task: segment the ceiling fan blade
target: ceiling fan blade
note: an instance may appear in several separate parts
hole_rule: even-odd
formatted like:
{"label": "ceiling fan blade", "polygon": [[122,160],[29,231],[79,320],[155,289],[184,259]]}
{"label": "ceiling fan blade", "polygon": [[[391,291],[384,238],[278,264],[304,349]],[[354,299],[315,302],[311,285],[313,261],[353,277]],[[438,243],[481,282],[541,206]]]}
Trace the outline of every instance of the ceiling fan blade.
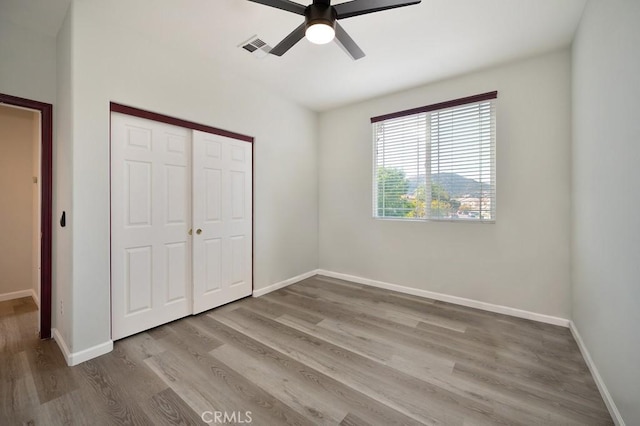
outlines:
{"label": "ceiling fan blade", "polygon": [[280,9],[301,15],[304,15],[305,9],[306,7],[298,3],[293,2],[288,0],[249,0],[249,1]]}
{"label": "ceiling fan blade", "polygon": [[365,56],[365,54],[339,23],[336,22],[336,42],[351,56],[353,60],[358,60]]}
{"label": "ceiling fan blade", "polygon": [[355,0],[345,3],[337,4],[333,6],[337,14],[337,19],[343,19],[370,13],[417,4],[421,2],[421,0]]}
{"label": "ceiling fan blade", "polygon": [[281,56],[285,53],[305,36],[305,23],[303,23],[293,31],[284,39],[269,52],[269,53],[277,56]]}

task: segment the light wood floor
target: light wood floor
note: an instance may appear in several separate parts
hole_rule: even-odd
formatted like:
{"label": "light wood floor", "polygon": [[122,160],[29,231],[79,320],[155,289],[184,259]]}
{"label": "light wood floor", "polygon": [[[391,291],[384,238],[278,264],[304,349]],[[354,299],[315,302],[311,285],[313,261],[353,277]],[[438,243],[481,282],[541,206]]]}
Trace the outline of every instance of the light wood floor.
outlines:
{"label": "light wood floor", "polygon": [[26,424],[45,425],[68,424],[94,425],[109,424],[202,424],[201,413],[215,425],[215,410],[240,424],[271,425],[297,424],[358,425],[430,424],[447,425],[607,425],[613,423],[575,343],[567,329],[382,290],[322,277],[315,277],[257,299],[248,298],[210,312],[180,320],[116,342],[114,352],[69,369],[54,341],[39,341],[36,336],[37,311],[29,298],[0,303],[0,425]]}

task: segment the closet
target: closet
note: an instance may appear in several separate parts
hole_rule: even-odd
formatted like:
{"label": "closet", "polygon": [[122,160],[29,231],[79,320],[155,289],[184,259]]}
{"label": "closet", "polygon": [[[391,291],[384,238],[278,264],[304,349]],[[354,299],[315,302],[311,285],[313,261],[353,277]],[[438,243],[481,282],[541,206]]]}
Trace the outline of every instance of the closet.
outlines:
{"label": "closet", "polygon": [[252,294],[252,144],[246,141],[116,112],[111,112],[111,257],[112,339],[116,340],[192,314],[196,314]]}

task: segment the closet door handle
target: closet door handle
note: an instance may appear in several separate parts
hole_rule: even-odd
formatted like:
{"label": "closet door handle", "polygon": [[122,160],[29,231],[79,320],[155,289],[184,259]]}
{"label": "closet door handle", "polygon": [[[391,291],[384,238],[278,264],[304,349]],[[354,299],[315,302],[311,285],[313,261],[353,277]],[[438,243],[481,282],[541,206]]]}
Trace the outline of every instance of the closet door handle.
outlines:
{"label": "closet door handle", "polygon": [[202,229],[197,229],[196,232],[197,235],[200,235],[202,233]]}
{"label": "closet door handle", "polygon": [[188,234],[188,235],[192,236],[190,235],[193,235],[193,229],[189,229]]}

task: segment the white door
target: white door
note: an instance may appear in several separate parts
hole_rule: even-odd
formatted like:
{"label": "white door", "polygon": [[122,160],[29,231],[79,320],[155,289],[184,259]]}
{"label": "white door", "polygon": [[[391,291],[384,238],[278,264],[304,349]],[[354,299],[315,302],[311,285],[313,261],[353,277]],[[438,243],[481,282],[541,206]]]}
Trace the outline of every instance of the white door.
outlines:
{"label": "white door", "polygon": [[191,244],[189,230],[191,223],[191,130],[117,113],[111,115],[111,222],[112,240],[111,256],[112,268],[112,339],[118,339],[188,315],[192,313]]}
{"label": "white door", "polygon": [[252,144],[221,136],[194,130],[193,135],[193,254],[193,310],[194,314],[219,306],[252,294]]}

